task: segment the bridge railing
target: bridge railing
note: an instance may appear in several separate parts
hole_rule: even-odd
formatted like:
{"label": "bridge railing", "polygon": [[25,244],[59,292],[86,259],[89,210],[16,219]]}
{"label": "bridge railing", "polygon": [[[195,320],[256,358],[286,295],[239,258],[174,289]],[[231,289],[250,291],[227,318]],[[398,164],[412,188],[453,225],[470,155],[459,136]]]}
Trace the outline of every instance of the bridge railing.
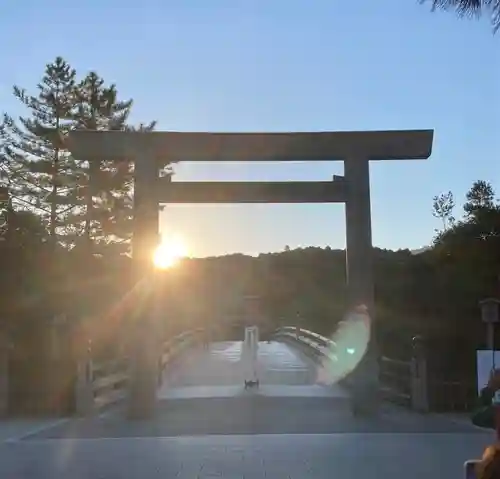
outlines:
{"label": "bridge railing", "polygon": [[[81,415],[86,415],[121,401],[127,397],[130,383],[130,360],[126,357],[95,363],[90,357],[78,363],[78,369],[76,391],[76,412]],[[159,383],[167,366],[182,352],[193,345],[198,339],[202,330],[197,329],[184,332],[163,343],[158,363]]]}
{"label": "bridge railing", "polygon": [[90,379],[91,383],[93,406],[96,409],[100,409],[125,398],[129,380],[129,363],[128,358],[113,359],[115,360],[104,361],[96,364],[91,362],[91,375]]}
{"label": "bridge railing", "polygon": [[205,331],[201,328],[184,332],[178,335],[171,340],[164,342],[161,353],[159,370],[160,376],[160,383],[163,377],[163,374],[167,366],[173,362],[179,355],[183,351],[192,346],[198,341],[200,336]]}
{"label": "bridge railing", "polygon": [[[477,397],[475,382],[467,379],[455,381],[429,374],[426,355],[415,349],[412,358],[408,360],[402,360],[382,356],[379,360],[379,379],[381,396],[386,400],[407,407],[424,412],[432,411],[468,411],[476,405]],[[275,332],[275,336],[298,343],[310,353],[317,357],[333,359],[337,354],[337,344],[332,340],[312,331],[301,328],[291,327],[282,327]],[[349,375],[342,383],[348,387],[350,383]]]}
{"label": "bridge railing", "polygon": [[[398,403],[407,406],[411,406],[412,362],[396,360],[383,356],[380,360],[380,376],[381,394],[384,399]],[[278,329],[275,334],[279,337],[285,338],[297,342],[314,354],[317,357],[326,357],[333,360],[339,353],[337,345],[334,341],[315,332],[301,328],[288,327]],[[348,388],[350,383],[348,376],[343,382]]]}
{"label": "bridge railing", "polygon": [[330,355],[336,349],[336,345],[334,341],[319,334],[303,328],[293,327],[281,327],[274,334],[282,337],[286,337],[299,342],[306,346],[319,355],[326,356]]}
{"label": "bridge railing", "polygon": [[380,386],[380,390],[382,398],[395,403],[406,406],[411,407],[412,401],[412,376],[413,362],[404,360],[394,359],[382,355],[379,360],[380,370],[379,376]]}

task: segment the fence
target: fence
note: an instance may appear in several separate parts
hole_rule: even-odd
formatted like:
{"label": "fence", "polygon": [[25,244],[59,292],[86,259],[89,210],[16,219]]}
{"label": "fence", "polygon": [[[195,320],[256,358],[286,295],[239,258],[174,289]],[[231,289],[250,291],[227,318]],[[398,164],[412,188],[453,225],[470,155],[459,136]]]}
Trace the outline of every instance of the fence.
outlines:
{"label": "fence", "polygon": [[[407,407],[425,412],[430,411],[470,411],[476,403],[477,395],[475,381],[469,378],[462,380],[452,380],[430,374],[426,356],[419,347],[415,345],[412,358],[408,360],[401,360],[383,356],[379,358],[379,379],[381,396],[386,400]],[[274,335],[280,338],[298,343],[309,353],[316,357],[335,359],[339,353],[337,344],[332,340],[316,333],[302,328],[290,327],[285,327],[277,330]],[[345,384],[349,387],[349,378],[346,378]]]}
{"label": "fence", "polygon": [[383,356],[380,359],[380,389],[382,397],[385,399],[398,404],[410,407],[412,400],[412,361],[407,361],[390,358]]}
{"label": "fence", "polygon": [[116,402],[122,399],[126,396],[126,392],[128,385],[129,374],[128,370],[129,366],[129,362],[127,358],[122,358],[95,364],[91,361],[87,366],[90,370],[89,379],[92,391],[93,408],[100,409]]}
{"label": "fence", "polygon": [[[76,407],[77,413],[84,415],[111,405],[126,398],[130,382],[130,360],[126,357],[94,364],[90,358],[78,364],[78,377],[76,389]],[[160,382],[166,368],[180,353],[194,344],[198,339],[202,329],[185,332],[164,343],[160,354],[158,368]]]}

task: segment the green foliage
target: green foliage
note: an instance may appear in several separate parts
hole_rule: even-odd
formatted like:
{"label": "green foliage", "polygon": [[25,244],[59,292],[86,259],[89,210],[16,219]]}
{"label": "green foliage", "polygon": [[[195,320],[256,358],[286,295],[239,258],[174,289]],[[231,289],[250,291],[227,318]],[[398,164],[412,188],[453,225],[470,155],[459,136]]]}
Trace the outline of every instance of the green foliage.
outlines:
{"label": "green foliage", "polygon": [[432,212],[433,216],[441,220],[442,222],[442,230],[445,231],[452,225],[455,220],[453,216],[453,212],[455,205],[455,203],[453,194],[450,190],[449,192],[438,195],[433,198],[433,205]]}
{"label": "green foliage", "polygon": [[132,207],[133,173],[132,166],[126,162],[121,164],[95,159],[90,162],[76,159],[54,139],[64,137],[72,129],[107,130],[130,130],[151,131],[155,126],[155,121],[135,127],[127,123],[132,106],[132,100],[120,101],[115,85],[107,86],[104,81],[96,72],[90,72],[79,82],[75,72],[66,61],[59,57],[52,63],[46,66],[44,75],[35,95],[28,94],[24,88],[14,87],[14,94],[27,109],[29,116],[16,119],[5,113],[0,130],[0,183],[8,186],[14,209],[35,212],[47,226],[53,243],[58,243],[68,248],[81,245],[83,250],[101,254],[121,254],[128,251],[132,225]]}
{"label": "green foliage", "polygon": [[[84,208],[74,209],[71,220],[74,227],[72,232],[73,238],[72,244],[77,244],[79,238],[84,240],[82,245],[87,245],[91,239],[94,253],[104,254],[111,249],[119,253],[127,251],[127,242],[131,235],[132,196],[132,166],[127,163],[117,165],[112,162],[94,158],[79,162],[80,175],[76,195],[78,199],[75,203],[82,204]],[[76,105],[73,114],[74,128],[92,130],[125,130],[132,105],[132,100],[119,101],[115,85],[105,86],[105,81],[94,72],[90,72],[75,88]],[[154,128],[154,123],[146,127],[148,131]]]}
{"label": "green foliage", "polygon": [[492,185],[488,182],[479,180],[474,183],[466,195],[466,202],[464,205],[464,211],[468,217],[475,217],[483,211],[492,210],[494,209],[495,194]]}
{"label": "green foliage", "polygon": [[454,305],[458,318],[463,317],[468,314],[477,319],[477,304],[480,299],[489,296],[498,296],[500,292],[500,210],[499,205],[495,203],[493,187],[485,181],[476,181],[466,195],[466,201],[464,205],[464,217],[450,228],[436,237],[432,254],[433,260],[439,267],[438,273],[445,285],[445,289],[450,300]]}
{"label": "green foliage", "polygon": [[72,203],[72,193],[75,182],[74,162],[68,152],[63,151],[52,143],[52,131],[63,134],[67,133],[71,127],[71,114],[74,102],[75,71],[59,56],[54,63],[47,65],[41,81],[37,86],[37,95],[29,95],[25,89],[14,86],[14,96],[31,112],[31,117],[20,117],[17,121],[5,113],[0,133],[3,151],[1,162],[4,182],[8,184],[15,207],[38,213],[44,223],[48,225],[51,236],[56,240],[56,236],[65,224],[65,220]]}
{"label": "green foliage", "polygon": [[500,26],[500,0],[420,0],[420,3],[431,3],[433,10],[439,9],[455,11],[459,16],[475,17],[479,17],[482,15],[486,15],[490,17],[494,32],[498,30]]}

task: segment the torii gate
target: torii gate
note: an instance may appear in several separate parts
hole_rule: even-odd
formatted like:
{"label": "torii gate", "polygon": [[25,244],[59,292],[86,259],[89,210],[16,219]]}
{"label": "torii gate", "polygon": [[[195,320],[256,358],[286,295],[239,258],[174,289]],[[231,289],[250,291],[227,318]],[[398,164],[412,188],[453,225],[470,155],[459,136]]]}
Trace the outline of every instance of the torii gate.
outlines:
{"label": "torii gate", "polygon": [[[85,131],[70,132],[67,147],[78,160],[127,160],[135,162],[133,257],[138,273],[142,278],[152,266],[151,255],[159,240],[159,203],[345,203],[348,300],[350,306],[366,304],[373,317],[374,301],[369,165],[369,160],[394,160],[427,159],[432,152],[433,130],[333,132],[281,133],[207,133],[161,132]],[[334,161],[344,161],[344,176],[334,176],[332,181],[310,182],[173,182],[168,178],[159,178],[159,168],[169,162],[215,162],[236,161],[245,162]],[[156,357],[152,357],[154,335],[153,331],[137,338],[138,344],[135,361],[135,374],[132,380],[130,410],[131,417],[149,416],[154,410],[156,398]],[[152,327],[151,318],[145,316],[144,321]]]}

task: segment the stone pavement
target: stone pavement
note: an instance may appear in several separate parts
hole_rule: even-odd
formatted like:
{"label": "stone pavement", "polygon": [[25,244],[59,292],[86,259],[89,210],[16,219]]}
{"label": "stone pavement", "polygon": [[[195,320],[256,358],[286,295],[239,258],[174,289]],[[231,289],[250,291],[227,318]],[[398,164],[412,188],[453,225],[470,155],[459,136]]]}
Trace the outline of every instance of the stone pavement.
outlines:
{"label": "stone pavement", "polygon": [[0,477],[34,479],[63,478],[214,478],[314,478],[367,476],[386,479],[399,478],[403,473],[406,479],[461,478],[463,460],[478,456],[491,439],[491,434],[472,427],[467,423],[435,415],[419,415],[387,404],[377,419],[352,418],[346,393],[339,388],[329,388],[315,384],[316,367],[310,360],[287,345],[278,343],[262,343],[259,351],[260,389],[244,392],[242,385],[239,343],[215,343],[208,350],[189,351],[168,374],[158,394],[160,401],[154,420],[128,422],[119,409],[85,420],[70,420],[0,444]]}
{"label": "stone pavement", "polygon": [[488,441],[483,435],[431,434],[348,434],[325,435],[244,435],[167,438],[134,438],[82,440],[52,440],[28,441],[15,444],[4,444],[0,449],[0,477],[8,479],[161,479],[170,478],[189,479],[198,478],[255,479],[353,478],[362,477],[392,479],[453,479],[463,477],[462,464],[468,458],[479,455]]}

